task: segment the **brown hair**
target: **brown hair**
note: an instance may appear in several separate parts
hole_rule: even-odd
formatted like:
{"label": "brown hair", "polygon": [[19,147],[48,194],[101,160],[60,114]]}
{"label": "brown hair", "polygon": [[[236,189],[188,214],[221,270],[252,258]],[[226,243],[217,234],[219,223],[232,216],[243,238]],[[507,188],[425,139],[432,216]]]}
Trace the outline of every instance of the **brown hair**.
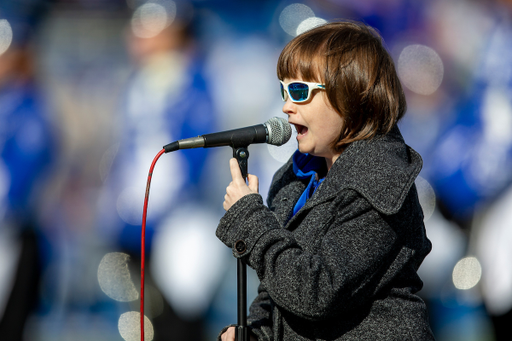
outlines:
{"label": "brown hair", "polygon": [[357,22],[344,21],[330,23],[314,28],[296,37],[285,46],[278,60],[277,75],[280,80],[300,78],[305,81],[325,83],[327,97],[331,105],[343,119],[343,125],[338,138],[330,145],[334,150],[340,152],[351,142],[374,137],[376,134],[387,134],[406,112],[406,100],[391,57],[384,47],[380,36],[373,28]]}

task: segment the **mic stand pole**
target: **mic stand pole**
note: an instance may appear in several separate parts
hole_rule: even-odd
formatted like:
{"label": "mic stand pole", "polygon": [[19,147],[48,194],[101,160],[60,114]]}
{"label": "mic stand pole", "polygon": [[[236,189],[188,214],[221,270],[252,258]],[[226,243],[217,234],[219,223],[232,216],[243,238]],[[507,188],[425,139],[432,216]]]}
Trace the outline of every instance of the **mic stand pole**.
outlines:
{"label": "mic stand pole", "polygon": [[[237,299],[238,305],[237,310],[237,324],[235,336],[235,341],[249,341],[247,323],[247,271],[245,262],[241,258],[237,258]],[[233,147],[233,155],[237,160],[244,180],[247,180],[247,169],[249,154],[246,146],[244,147]]]}

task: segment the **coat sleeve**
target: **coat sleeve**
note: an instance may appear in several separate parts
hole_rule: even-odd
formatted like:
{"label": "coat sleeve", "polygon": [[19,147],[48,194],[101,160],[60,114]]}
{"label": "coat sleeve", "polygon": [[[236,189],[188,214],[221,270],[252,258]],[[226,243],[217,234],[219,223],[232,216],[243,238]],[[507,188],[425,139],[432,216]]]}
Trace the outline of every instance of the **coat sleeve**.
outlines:
{"label": "coat sleeve", "polygon": [[[375,300],[377,292],[402,270],[399,269],[410,263],[415,251],[408,248],[403,248],[397,228],[390,225],[400,220],[390,220],[374,209],[363,197],[353,190],[346,190],[336,198],[337,202],[330,204],[331,210],[320,214],[330,218],[306,221],[311,215],[307,214],[298,229],[305,225],[319,235],[317,240],[299,242],[292,231],[282,228],[277,218],[263,203],[260,195],[254,194],[245,196],[235,203],[221,220],[216,232],[219,239],[232,248],[235,257],[245,257],[248,265],[255,269],[262,284],[276,305],[296,315],[309,320],[323,320],[336,314],[349,313],[351,309]],[[311,253],[312,248],[306,247],[309,243],[321,243],[318,249]]]}

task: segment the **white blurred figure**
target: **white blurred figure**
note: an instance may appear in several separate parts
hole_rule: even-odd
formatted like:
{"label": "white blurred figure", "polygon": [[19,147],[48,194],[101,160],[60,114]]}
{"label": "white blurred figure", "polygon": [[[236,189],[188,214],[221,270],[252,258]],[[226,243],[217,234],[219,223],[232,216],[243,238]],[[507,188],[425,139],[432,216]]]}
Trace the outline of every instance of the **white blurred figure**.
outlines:
{"label": "white blurred figure", "polygon": [[512,308],[512,267],[509,265],[512,258],[512,186],[487,210],[484,212],[476,224],[476,229],[474,237],[475,243],[475,248],[483,267],[482,291],[488,312],[494,316],[500,316],[509,315]]}
{"label": "white blurred figure", "polygon": [[475,222],[475,228],[472,243],[482,263],[482,292],[485,305],[493,323],[496,341],[510,340],[510,324],[512,320],[512,269],[509,263],[512,255],[510,246],[512,242],[512,217],[510,208],[512,204],[512,177],[510,171],[512,164],[512,43],[512,0],[497,0],[492,5],[494,20],[486,36],[486,44],[480,56],[480,63],[475,74],[476,87],[481,91],[482,100],[481,113],[483,128],[483,137],[478,149],[479,163],[473,170],[475,182],[492,194],[491,200],[482,205],[479,211],[479,218]]}
{"label": "white blurred figure", "polygon": [[[112,165],[105,173],[107,192],[101,201],[110,204],[102,213],[115,212],[114,217],[105,221],[118,221],[111,230],[117,230],[119,247],[138,263],[141,239],[140,231],[147,176],[152,160],[164,145],[177,140],[214,132],[218,126],[209,91],[209,86],[203,74],[203,61],[195,48],[192,30],[192,8],[184,1],[148,1],[137,3],[127,34],[128,49],[135,66],[126,88],[116,129],[118,136],[109,153],[115,155]],[[146,279],[148,287],[156,289],[157,293],[149,293],[147,301],[164,298],[163,309],[147,309],[147,315],[154,326],[155,340],[198,340],[204,336],[204,318],[223,271],[222,259],[228,254],[215,240],[214,232],[220,216],[214,209],[215,204],[209,200],[217,195],[212,194],[210,160],[212,150],[202,148],[164,154],[156,165],[152,179],[146,231]],[[138,279],[136,271],[132,277]]]}
{"label": "white blurred figure", "polygon": [[36,29],[44,13],[36,13],[37,2],[22,4],[0,2],[0,336],[4,340],[22,340],[26,322],[36,309],[39,297],[41,271],[45,264],[45,255],[41,247],[43,238],[41,212],[42,201],[46,199],[44,193],[55,163],[56,149],[56,136],[47,101],[44,97],[35,72],[36,56],[30,47],[33,40],[32,30]]}
{"label": "white blurred figure", "polygon": [[[213,82],[212,93],[219,117],[220,130],[233,129],[262,123],[273,117],[285,117],[282,111],[282,102],[279,91],[280,85],[275,73],[276,63],[281,47],[274,41],[258,34],[247,34],[240,36],[228,31],[219,36],[211,46],[207,67],[209,79]],[[248,163],[248,172],[257,175],[260,180],[260,193],[266,198],[274,172],[287,161],[297,149],[297,141],[293,135],[285,145],[278,147],[270,145],[252,145],[248,148],[250,155]],[[230,253],[222,285],[216,296],[210,323],[211,337],[216,337],[218,332],[227,324],[236,321],[237,305],[236,293],[237,287],[237,263]],[[217,150],[219,154],[217,167],[211,177],[217,180],[212,186],[223,193],[215,199],[222,201],[226,186],[231,180],[230,173],[224,172],[232,155],[231,148],[222,148]],[[259,281],[253,269],[247,267],[247,298],[249,302],[256,296]],[[295,128],[292,133],[296,134]]]}
{"label": "white blurred figure", "polygon": [[443,55],[452,59],[470,82],[465,82],[460,102],[455,105],[454,114],[447,122],[449,126],[438,146],[432,162],[438,168],[436,173],[438,195],[444,202],[445,208],[459,224],[467,229],[469,237],[467,255],[476,257],[482,267],[482,277],[478,285],[482,298],[476,290],[471,293],[476,300],[482,300],[494,326],[495,341],[510,340],[510,323],[512,319],[512,287],[510,266],[502,266],[509,255],[510,236],[512,227],[509,222],[510,198],[512,155],[512,56],[512,2],[508,0],[499,0],[488,2],[455,1],[437,1],[431,15],[439,25],[436,31]]}

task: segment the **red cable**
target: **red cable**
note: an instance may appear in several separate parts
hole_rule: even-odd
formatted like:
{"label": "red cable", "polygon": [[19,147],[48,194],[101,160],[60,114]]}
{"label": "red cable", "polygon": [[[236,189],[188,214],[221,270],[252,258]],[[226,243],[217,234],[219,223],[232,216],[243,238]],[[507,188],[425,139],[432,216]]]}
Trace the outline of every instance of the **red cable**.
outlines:
{"label": "red cable", "polygon": [[141,239],[141,278],[140,301],[140,321],[141,337],[141,341],[144,341],[144,282],[145,260],[145,232],[146,224],[147,210],[149,198],[150,185],[153,172],[155,165],[157,161],[164,152],[165,154],[165,149],[162,149],[156,156],[153,161],[150,168],[148,176],[143,210],[142,224]]}

